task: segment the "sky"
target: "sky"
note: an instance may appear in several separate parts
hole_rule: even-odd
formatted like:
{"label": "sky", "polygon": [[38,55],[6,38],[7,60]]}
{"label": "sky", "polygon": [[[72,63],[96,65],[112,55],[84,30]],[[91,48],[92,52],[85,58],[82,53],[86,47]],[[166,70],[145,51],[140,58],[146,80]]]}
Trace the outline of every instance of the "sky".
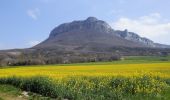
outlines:
{"label": "sky", "polygon": [[0,49],[28,48],[33,46],[48,38],[51,30],[57,26],[61,24],[66,22],[70,22],[74,20],[82,20],[88,18],[86,17],[92,16],[105,21],[111,25],[114,30],[122,30],[127,29],[132,32],[138,33],[141,37],[146,37],[156,42],[170,45],[170,15],[169,11],[170,7],[170,0],[0,0]]}

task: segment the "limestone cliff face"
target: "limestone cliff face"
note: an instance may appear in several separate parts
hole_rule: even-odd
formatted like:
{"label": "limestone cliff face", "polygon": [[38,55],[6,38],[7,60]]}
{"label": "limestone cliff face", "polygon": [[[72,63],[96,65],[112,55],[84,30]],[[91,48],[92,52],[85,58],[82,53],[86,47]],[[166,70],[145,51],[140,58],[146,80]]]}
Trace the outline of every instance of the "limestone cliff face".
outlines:
{"label": "limestone cliff face", "polygon": [[117,35],[125,39],[136,42],[139,42],[146,45],[150,47],[156,47],[156,44],[151,40],[144,37],[141,37],[137,34],[133,32],[128,32],[127,28],[126,30],[122,31],[114,31],[118,34]]}
{"label": "limestone cliff face", "polygon": [[53,29],[50,35],[50,37],[53,37],[59,34],[67,32],[74,30],[92,30],[98,32],[108,33],[112,33],[113,31],[113,30],[106,22],[96,19],[98,18],[92,17],[87,18],[86,20],[80,21],[74,21],[70,23],[66,23],[62,24],[57,27]]}

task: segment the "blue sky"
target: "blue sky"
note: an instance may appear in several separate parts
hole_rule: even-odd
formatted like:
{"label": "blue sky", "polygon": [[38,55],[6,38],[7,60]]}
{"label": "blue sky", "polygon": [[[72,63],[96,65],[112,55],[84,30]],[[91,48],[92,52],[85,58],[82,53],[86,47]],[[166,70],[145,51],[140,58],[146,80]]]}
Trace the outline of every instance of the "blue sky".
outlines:
{"label": "blue sky", "polygon": [[156,42],[170,44],[170,15],[169,11],[170,7],[170,0],[0,0],[0,49],[26,48],[30,47],[42,41],[47,38],[51,30],[58,25],[65,22],[69,22],[75,20],[80,20],[85,19],[89,16],[94,16],[109,23],[114,29],[124,30],[125,29],[135,32],[142,36],[149,38]]}

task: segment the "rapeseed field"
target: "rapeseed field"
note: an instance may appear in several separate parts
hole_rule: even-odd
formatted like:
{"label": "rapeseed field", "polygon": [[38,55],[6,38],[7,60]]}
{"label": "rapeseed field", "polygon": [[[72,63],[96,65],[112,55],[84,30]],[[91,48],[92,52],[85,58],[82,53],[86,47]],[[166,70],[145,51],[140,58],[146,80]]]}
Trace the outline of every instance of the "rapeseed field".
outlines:
{"label": "rapeseed field", "polygon": [[0,77],[15,76],[22,76],[27,77],[40,75],[47,76],[57,79],[58,78],[69,76],[82,76],[80,75],[87,76],[122,76],[127,77],[136,76],[147,75],[158,76],[164,78],[170,78],[170,63],[152,63],[148,64],[111,64],[93,65],[70,65],[68,64],[67,66],[59,65],[54,65],[36,66],[28,66],[20,67],[8,68],[4,68],[0,69]]}
{"label": "rapeseed field", "polygon": [[155,99],[158,100],[162,100],[162,99],[166,100],[170,99],[169,93],[170,89],[170,62],[158,62],[156,63],[136,63],[132,64],[130,63],[126,64],[122,63],[118,64],[113,63],[91,64],[78,64],[56,65],[49,65],[27,66],[22,66],[24,67],[19,66],[7,68],[0,68],[0,84],[9,84],[27,91],[34,92],[46,96],[53,98],[61,99],[76,100],[123,100],[121,99],[128,100],[151,100]]}

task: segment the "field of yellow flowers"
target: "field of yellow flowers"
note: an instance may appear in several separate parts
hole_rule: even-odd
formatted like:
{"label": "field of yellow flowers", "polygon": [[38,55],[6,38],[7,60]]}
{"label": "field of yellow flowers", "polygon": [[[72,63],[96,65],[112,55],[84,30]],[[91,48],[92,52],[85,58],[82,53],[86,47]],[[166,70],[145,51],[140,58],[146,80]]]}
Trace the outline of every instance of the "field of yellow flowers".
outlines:
{"label": "field of yellow flowers", "polygon": [[55,65],[29,66],[5,68],[0,68],[0,84],[9,84],[15,86],[24,90],[33,92],[38,93],[44,96],[48,96],[48,97],[61,99],[78,100],[120,100],[124,99],[128,100],[158,99],[170,99],[169,93],[170,81],[170,62],[157,62],[155,63],[115,63],[111,63],[77,64]]}
{"label": "field of yellow flowers", "polygon": [[170,63],[166,62],[167,63],[150,63],[146,64],[142,63],[136,64],[101,64],[85,65],[87,64],[82,65],[78,64],[72,65],[53,65],[35,66],[26,66],[22,67],[4,68],[0,69],[0,77],[17,76],[22,76],[27,77],[40,75],[41,76],[48,76],[56,79],[68,76],[108,76],[122,76],[126,77],[137,76],[146,75],[159,76],[165,78],[170,78]]}

